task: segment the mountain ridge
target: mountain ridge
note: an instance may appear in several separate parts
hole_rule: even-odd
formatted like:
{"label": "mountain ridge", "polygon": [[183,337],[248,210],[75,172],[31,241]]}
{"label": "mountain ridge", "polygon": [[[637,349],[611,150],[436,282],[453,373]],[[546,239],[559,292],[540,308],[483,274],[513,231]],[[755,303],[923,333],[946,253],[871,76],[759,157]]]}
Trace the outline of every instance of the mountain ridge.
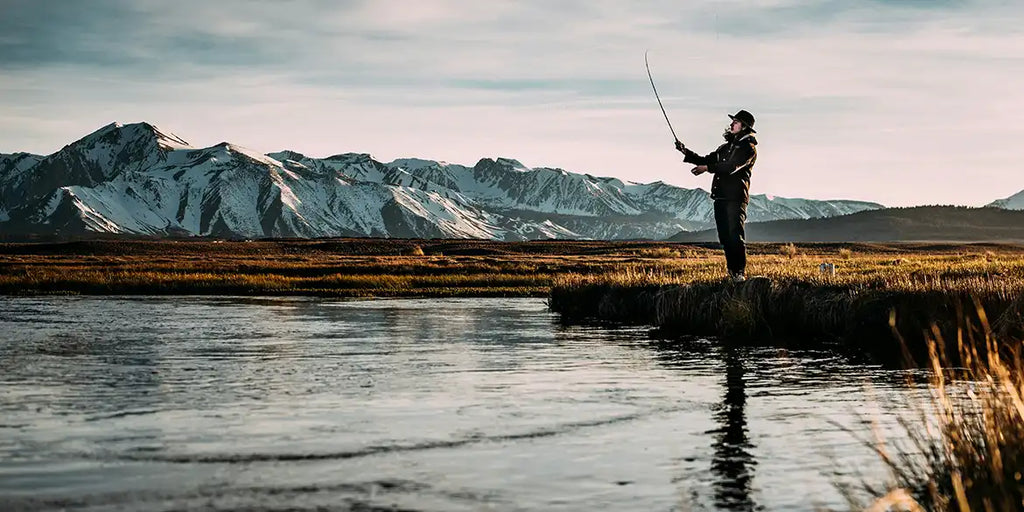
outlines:
{"label": "mountain ridge", "polygon": [[[482,158],[473,166],[413,158],[382,162],[365,153],[341,153],[318,159],[287,149],[265,155],[226,141],[206,148],[193,147],[183,138],[145,122],[130,124],[111,123],[47,156],[23,154],[0,155],[0,231],[18,235],[83,236],[90,234],[165,236],[207,236],[231,238],[364,236],[522,240],[540,238],[662,239],[678,232],[712,226],[711,201],[703,189],[686,189],[659,182],[639,183],[546,167],[529,168],[511,157]],[[841,200],[821,201],[760,195],[752,196],[748,214],[752,221],[837,215],[883,207],[877,203]]]}

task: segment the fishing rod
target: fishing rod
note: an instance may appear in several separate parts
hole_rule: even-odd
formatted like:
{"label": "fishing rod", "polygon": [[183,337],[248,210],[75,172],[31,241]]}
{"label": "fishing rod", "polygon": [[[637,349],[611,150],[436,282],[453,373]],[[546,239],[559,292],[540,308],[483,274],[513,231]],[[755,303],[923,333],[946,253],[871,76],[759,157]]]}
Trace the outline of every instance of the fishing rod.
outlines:
{"label": "fishing rod", "polygon": [[650,82],[655,95],[664,117],[676,143],[681,143],[676,135],[660,98],[651,73],[648,57],[648,51],[645,51],[645,63]]}

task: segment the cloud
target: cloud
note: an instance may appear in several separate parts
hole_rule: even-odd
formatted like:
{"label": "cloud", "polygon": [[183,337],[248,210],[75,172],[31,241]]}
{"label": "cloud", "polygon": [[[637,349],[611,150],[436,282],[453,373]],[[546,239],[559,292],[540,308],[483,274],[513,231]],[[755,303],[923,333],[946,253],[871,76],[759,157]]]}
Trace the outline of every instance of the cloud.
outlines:
{"label": "cloud", "polygon": [[708,151],[718,143],[726,112],[746,107],[757,115],[762,142],[754,190],[789,196],[854,197],[898,204],[943,202],[981,204],[1024,188],[1009,141],[1024,136],[1014,118],[1024,102],[1017,86],[1024,77],[1024,59],[1010,50],[1024,44],[1017,5],[995,1],[869,1],[737,0],[706,2],[589,0],[475,2],[456,0],[243,1],[239,0],[162,2],[141,0],[48,1],[0,0],[0,96],[0,151],[49,152],[109,121],[150,120],[196,143],[228,140],[267,151],[290,147],[313,155],[365,150],[385,159],[413,155],[468,163],[497,153],[531,163],[644,181],[660,179],[689,187],[708,186],[684,173],[648,88],[642,53],[650,48],[655,77],[678,130],[689,144]]}

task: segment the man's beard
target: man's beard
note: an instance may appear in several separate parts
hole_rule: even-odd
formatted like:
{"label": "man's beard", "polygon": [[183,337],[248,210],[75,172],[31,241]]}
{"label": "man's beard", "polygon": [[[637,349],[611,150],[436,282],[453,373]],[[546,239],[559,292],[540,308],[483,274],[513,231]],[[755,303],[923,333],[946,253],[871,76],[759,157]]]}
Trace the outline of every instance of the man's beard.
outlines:
{"label": "man's beard", "polygon": [[732,142],[736,136],[738,134],[735,134],[731,132],[731,128],[726,128],[724,132],[723,133],[723,138],[728,142]]}

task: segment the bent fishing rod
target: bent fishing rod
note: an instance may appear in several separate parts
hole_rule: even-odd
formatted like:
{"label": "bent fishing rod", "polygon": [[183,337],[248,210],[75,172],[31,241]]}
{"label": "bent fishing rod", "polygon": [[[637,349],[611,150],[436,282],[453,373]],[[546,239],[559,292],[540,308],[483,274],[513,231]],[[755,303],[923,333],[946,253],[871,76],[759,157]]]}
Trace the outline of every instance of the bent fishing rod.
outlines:
{"label": "bent fishing rod", "polygon": [[676,135],[660,98],[651,73],[648,57],[648,51],[645,51],[645,63],[650,82],[660,108],[676,143],[681,143]]}

